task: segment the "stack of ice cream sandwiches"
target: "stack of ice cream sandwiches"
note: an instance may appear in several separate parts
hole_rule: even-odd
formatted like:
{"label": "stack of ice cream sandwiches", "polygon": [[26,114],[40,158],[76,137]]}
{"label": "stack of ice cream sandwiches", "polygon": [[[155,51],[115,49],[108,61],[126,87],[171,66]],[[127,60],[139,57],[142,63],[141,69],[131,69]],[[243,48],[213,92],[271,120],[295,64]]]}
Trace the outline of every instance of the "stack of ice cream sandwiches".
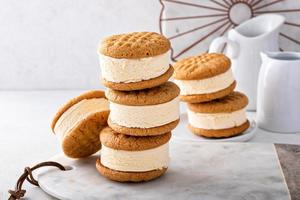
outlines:
{"label": "stack of ice cream sandwiches", "polygon": [[136,32],[127,34],[114,35],[106,38],[102,41],[98,50],[102,77],[102,82],[107,88],[105,95],[109,102],[110,113],[108,120],[109,127],[103,129],[100,133],[100,140],[102,145],[101,156],[96,162],[96,166],[99,172],[104,176],[112,180],[123,182],[134,182],[147,181],[159,177],[167,170],[169,162],[169,151],[168,144],[171,137],[171,131],[176,127],[179,122],[179,95],[180,91],[177,85],[168,81],[174,72],[173,68],[169,63],[169,58],[170,42],[166,38],[159,34],[151,32]]}
{"label": "stack of ice cream sandwiches", "polygon": [[246,111],[245,109],[248,103],[248,98],[240,92],[235,92],[234,90],[237,83],[236,82],[231,69],[231,62],[229,58],[222,54],[212,53],[205,53],[198,56],[189,57],[181,60],[174,64],[174,76],[175,82],[180,88],[180,99],[185,102],[187,102],[188,107],[187,111],[189,124],[188,127],[194,134],[211,138],[218,138],[231,137],[242,133],[247,130],[250,124],[246,116]]}

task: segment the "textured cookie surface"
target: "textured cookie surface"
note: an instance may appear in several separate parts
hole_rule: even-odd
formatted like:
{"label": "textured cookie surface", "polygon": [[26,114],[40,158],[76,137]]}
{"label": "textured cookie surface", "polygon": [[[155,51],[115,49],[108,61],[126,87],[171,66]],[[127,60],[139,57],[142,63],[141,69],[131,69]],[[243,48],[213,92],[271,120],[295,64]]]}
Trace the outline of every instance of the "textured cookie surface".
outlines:
{"label": "textured cookie surface", "polygon": [[223,138],[230,137],[238,135],[242,133],[248,129],[250,125],[249,121],[247,120],[245,123],[239,126],[226,129],[212,130],[196,128],[189,124],[188,126],[189,128],[194,134],[206,137],[213,138]]}
{"label": "textured cookie surface", "polygon": [[83,158],[91,155],[97,152],[101,147],[100,139],[99,138],[99,134],[102,129],[107,126],[107,119],[110,111],[103,111],[105,112],[100,112],[92,114],[87,118],[82,121],[70,131],[65,136],[62,141],[62,149],[65,155],[72,158]]}
{"label": "textured cookie surface", "polygon": [[130,151],[139,151],[156,148],[157,147],[162,145],[166,143],[170,140],[171,136],[171,133],[169,132],[162,135],[154,136],[145,136],[141,137],[125,135],[120,133],[115,132],[114,130],[109,127],[103,129],[100,134],[100,140],[102,144],[113,149],[123,150]]}
{"label": "textured cookie surface", "polygon": [[161,35],[157,33],[153,32],[134,32],[125,34],[115,35],[105,38],[101,43],[99,48],[99,52],[104,55],[115,58],[126,58],[131,59],[151,57],[159,55],[167,52],[170,48],[170,43],[168,39]]}
{"label": "textured cookie surface", "polygon": [[56,123],[61,116],[65,112],[71,107],[81,101],[85,99],[100,98],[105,98],[105,95],[103,91],[99,90],[93,90],[84,93],[70,100],[60,108],[59,109],[57,113],[55,115],[52,121],[51,126],[51,127],[54,132],[54,128]]}
{"label": "textured cookie surface", "polygon": [[180,95],[180,100],[185,102],[192,103],[197,103],[208,102],[212,100],[224,97],[228,95],[233,92],[236,86],[236,81],[234,81],[230,86],[226,88],[216,92],[204,94],[186,95]]}
{"label": "textured cookie surface", "polygon": [[165,73],[158,77],[151,79],[138,82],[124,83],[116,83],[108,81],[104,79],[102,79],[102,81],[103,85],[111,89],[116,90],[125,91],[140,90],[155,87],[167,82],[172,75],[174,71],[173,67],[171,65],[170,68]]}
{"label": "textured cookie surface", "polygon": [[111,169],[108,168],[102,165],[101,162],[100,157],[96,162],[96,168],[99,172],[101,174],[111,180],[121,182],[138,182],[149,181],[159,177],[165,173],[167,169],[167,168],[160,169],[144,172],[124,172]]}
{"label": "textured cookie surface", "polygon": [[112,122],[111,121],[109,117],[108,122],[108,124],[114,131],[128,135],[135,136],[148,136],[161,135],[171,131],[176,128],[180,120],[179,119],[177,120],[161,126],[150,128],[131,128],[119,125]]}
{"label": "textured cookie surface", "polygon": [[208,78],[221,74],[225,72],[230,68],[231,64],[231,62],[229,58],[222,54],[212,53],[206,53],[198,56],[189,57],[181,60],[177,62],[173,65],[175,70],[173,76],[175,79],[184,80],[199,80]]}
{"label": "textured cookie surface", "polygon": [[165,103],[170,101],[178,96],[180,91],[179,87],[175,84],[171,82],[167,82],[163,84],[153,88],[141,90],[131,91],[119,91],[108,89],[105,94],[108,99],[113,102],[116,103],[124,105],[153,105]]}
{"label": "textured cookie surface", "polygon": [[240,92],[232,92],[232,93],[222,98],[213,100],[213,101],[201,103],[194,103],[196,104],[190,103],[188,104],[188,108],[191,110],[195,112],[202,113],[226,113],[236,111],[242,109],[246,107],[248,103],[248,99],[247,96]]}

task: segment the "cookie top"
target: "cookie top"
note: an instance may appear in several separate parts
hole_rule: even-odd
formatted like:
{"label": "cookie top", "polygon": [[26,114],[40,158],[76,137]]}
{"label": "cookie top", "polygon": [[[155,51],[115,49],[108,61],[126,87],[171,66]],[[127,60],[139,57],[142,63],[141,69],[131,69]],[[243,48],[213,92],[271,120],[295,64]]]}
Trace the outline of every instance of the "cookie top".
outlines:
{"label": "cookie top", "polygon": [[248,103],[248,99],[247,96],[240,92],[232,92],[232,93],[225,97],[208,102],[191,104],[192,103],[188,103],[188,108],[193,111],[199,113],[226,113],[233,112],[239,110],[240,110],[246,107]]}
{"label": "cookie top", "polygon": [[162,135],[154,136],[139,136],[141,137],[125,135],[120,133],[115,132],[114,130],[109,127],[103,129],[100,133],[100,140],[102,144],[110,148],[114,149],[130,151],[139,151],[156,148],[166,143],[170,140],[171,136],[171,132],[166,133]]}
{"label": "cookie top", "polygon": [[117,35],[113,35],[104,39],[101,43],[98,51],[102,54],[110,57],[117,58],[124,58],[133,59],[151,57],[159,55],[167,52],[170,48],[170,41],[162,35],[154,32],[134,32],[132,33],[123,34]]}
{"label": "cookie top", "polygon": [[206,53],[196,56],[188,57],[177,62],[173,65],[174,69],[174,73],[173,76],[175,79],[184,80],[199,80],[209,78],[223,73],[227,71],[231,67],[231,63],[230,59],[223,54],[213,53]]}
{"label": "cookie top", "polygon": [[119,91],[115,90],[107,89],[105,94],[108,99],[113,102],[116,103],[124,105],[131,105],[135,106],[144,105],[153,105],[165,103],[170,101],[178,96],[179,96],[180,90],[178,86],[172,82],[167,82],[163,84],[153,88],[141,90],[129,91]]}
{"label": "cookie top", "polygon": [[71,107],[81,101],[85,99],[100,98],[105,98],[105,94],[103,91],[99,90],[93,90],[86,92],[70,100],[65,104],[59,108],[59,109],[55,115],[52,121],[51,126],[51,127],[54,132],[54,128],[56,124],[56,123],[63,114],[65,112]]}

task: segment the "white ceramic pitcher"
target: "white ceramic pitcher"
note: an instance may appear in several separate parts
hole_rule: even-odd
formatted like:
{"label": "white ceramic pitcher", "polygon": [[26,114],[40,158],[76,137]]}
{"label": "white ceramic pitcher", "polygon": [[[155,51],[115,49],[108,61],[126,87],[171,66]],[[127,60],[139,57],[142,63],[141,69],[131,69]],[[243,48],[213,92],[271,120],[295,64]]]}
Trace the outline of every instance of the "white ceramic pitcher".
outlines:
{"label": "white ceramic pitcher", "polygon": [[210,44],[209,52],[220,52],[226,43],[227,45],[227,49],[226,54],[231,58],[233,71],[237,82],[237,90],[243,92],[248,96],[249,100],[248,110],[256,110],[257,83],[259,71],[261,64],[260,52],[267,51],[279,51],[278,42],[279,30],[285,19],[283,16],[274,14],[267,14],[265,15],[261,15],[246,21],[228,32],[228,37],[218,37]]}
{"label": "white ceramic pitcher", "polygon": [[261,53],[262,59],[262,64],[259,75],[258,90],[257,115],[257,122],[259,127],[272,131],[285,133],[292,132],[300,132],[300,53],[286,52],[267,52],[265,53]]}

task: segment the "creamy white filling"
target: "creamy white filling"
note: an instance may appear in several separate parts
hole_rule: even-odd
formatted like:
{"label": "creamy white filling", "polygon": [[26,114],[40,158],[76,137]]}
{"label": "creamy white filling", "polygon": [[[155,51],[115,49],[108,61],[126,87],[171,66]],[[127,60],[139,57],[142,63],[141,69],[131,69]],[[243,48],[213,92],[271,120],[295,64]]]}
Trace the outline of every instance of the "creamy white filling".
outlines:
{"label": "creamy white filling", "polygon": [[110,120],[114,123],[122,126],[136,128],[150,128],[164,125],[179,119],[179,99],[177,96],[176,98],[168,102],[161,104],[154,105],[138,106],[133,106],[123,105],[111,102],[110,103]]}
{"label": "creamy white filling", "polygon": [[194,127],[204,129],[212,129],[212,130],[232,128],[241,125],[247,121],[246,113],[245,109],[238,110],[230,113],[197,113],[188,109],[187,110],[189,123]]}
{"label": "creamy white filling", "polygon": [[61,141],[68,132],[81,121],[83,120],[92,114],[103,111],[109,110],[109,102],[104,98],[94,98],[92,99],[85,99],[79,102],[72,106],[66,111],[62,114],[56,123],[54,129],[55,134],[58,138]]}
{"label": "creamy white filling", "polygon": [[123,59],[125,58],[120,59],[114,58],[99,54],[101,71],[102,76],[105,80],[117,83],[124,83],[137,82],[154,78],[158,77],[165,73],[169,68],[169,54],[168,52],[157,56],[144,58],[134,59]]}
{"label": "creamy white filling", "polygon": [[175,80],[175,83],[179,86],[181,95],[206,94],[216,92],[226,88],[230,86],[234,81],[235,80],[231,69],[230,69],[226,71],[226,72],[210,78],[198,80]]}
{"label": "creamy white filling", "polygon": [[118,171],[135,172],[152,171],[150,170],[160,169],[168,167],[169,161],[169,147],[168,143],[155,148],[141,151],[132,151],[118,150],[110,148],[102,144],[101,155],[101,164],[111,169],[118,170]]}

